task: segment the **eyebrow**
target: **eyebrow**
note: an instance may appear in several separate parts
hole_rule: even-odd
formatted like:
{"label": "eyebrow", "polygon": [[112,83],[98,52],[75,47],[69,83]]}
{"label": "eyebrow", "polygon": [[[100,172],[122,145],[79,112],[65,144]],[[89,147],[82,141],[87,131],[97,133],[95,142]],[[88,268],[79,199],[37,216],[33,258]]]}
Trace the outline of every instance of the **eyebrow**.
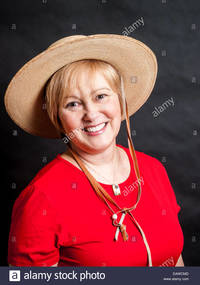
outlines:
{"label": "eyebrow", "polygon": [[[94,93],[100,90],[107,90],[111,91],[111,89],[106,87],[102,87],[104,88],[100,88],[92,91],[92,93]],[[79,100],[79,97],[75,95],[70,95],[72,96],[66,96],[62,99],[71,98],[78,98]]]}

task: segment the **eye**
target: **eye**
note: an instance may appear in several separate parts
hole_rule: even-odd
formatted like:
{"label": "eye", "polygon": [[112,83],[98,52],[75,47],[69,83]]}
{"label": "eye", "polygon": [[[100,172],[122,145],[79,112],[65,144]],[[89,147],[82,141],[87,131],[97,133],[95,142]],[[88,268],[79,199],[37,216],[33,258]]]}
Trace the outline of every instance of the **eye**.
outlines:
{"label": "eye", "polygon": [[79,102],[74,102],[76,101],[72,102],[71,102],[66,105],[66,108],[73,108],[78,107]]}
{"label": "eye", "polygon": [[99,97],[97,98],[101,100],[103,99],[108,95],[105,94],[100,94],[95,97]]}

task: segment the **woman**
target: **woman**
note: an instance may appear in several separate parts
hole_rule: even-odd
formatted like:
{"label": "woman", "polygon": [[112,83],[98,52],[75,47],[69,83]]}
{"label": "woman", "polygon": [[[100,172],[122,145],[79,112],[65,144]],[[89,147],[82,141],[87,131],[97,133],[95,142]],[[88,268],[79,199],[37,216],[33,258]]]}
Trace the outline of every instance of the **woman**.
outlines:
{"label": "woman", "polygon": [[[183,247],[183,236],[177,215],[180,209],[164,167],[158,160],[134,149],[131,139],[129,121],[129,116],[136,112],[145,102],[151,93],[157,75],[157,62],[154,54],[146,45],[129,37],[114,35],[94,35],[90,36],[73,36],[59,40],[42,53],[27,63],[15,76],[9,85],[5,98],[6,109],[13,120],[22,128],[31,134],[54,138],[63,138],[67,145],[66,151],[58,155],[40,171],[21,193],[14,204],[9,238],[8,263],[15,266],[184,266],[181,254]],[[126,120],[129,149],[117,144],[116,140],[122,119]]]}

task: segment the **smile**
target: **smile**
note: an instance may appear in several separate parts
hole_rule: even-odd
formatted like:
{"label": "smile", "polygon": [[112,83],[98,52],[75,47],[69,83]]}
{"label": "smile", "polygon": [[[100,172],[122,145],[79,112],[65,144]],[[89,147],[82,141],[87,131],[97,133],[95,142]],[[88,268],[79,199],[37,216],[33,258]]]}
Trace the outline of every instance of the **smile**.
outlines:
{"label": "smile", "polygon": [[88,134],[89,136],[89,134],[92,135],[96,135],[102,133],[104,131],[107,124],[107,121],[106,123],[102,123],[94,127],[87,127],[83,129],[82,130]]}

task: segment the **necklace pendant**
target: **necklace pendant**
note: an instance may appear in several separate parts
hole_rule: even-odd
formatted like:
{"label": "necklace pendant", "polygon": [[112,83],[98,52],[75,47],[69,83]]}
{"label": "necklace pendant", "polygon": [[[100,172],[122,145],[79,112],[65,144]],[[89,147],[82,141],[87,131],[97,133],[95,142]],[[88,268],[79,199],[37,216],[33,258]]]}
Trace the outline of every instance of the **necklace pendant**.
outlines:
{"label": "necklace pendant", "polygon": [[121,194],[120,188],[118,184],[113,184],[112,187],[115,197],[116,196]]}

